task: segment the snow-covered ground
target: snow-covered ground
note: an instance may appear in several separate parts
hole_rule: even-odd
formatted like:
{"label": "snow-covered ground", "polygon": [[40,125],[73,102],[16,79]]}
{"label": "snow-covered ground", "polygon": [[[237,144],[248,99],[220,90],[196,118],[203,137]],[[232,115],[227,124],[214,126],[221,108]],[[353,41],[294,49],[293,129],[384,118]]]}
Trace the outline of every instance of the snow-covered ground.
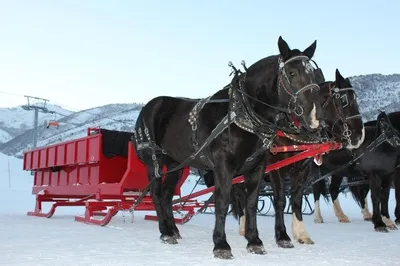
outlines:
{"label": "snow-covered ground", "polygon": [[[117,214],[108,226],[102,227],[75,222],[73,216],[83,214],[83,208],[59,208],[51,219],[26,216],[26,212],[34,209],[34,198],[31,194],[32,176],[27,172],[22,171],[22,160],[0,154],[0,240],[0,265],[242,265],[341,265],[400,265],[400,231],[392,231],[386,234],[375,232],[371,223],[363,221],[360,210],[350,195],[340,195],[343,210],[352,222],[347,224],[339,223],[333,213],[331,206],[321,202],[322,213],[325,223],[321,224],[314,224],[312,216],[304,216],[306,228],[315,243],[314,245],[303,245],[296,243],[294,249],[282,249],[277,247],[274,240],[274,217],[258,217],[259,231],[267,252],[265,256],[248,254],[245,249],[247,241],[238,234],[237,221],[228,216],[226,233],[235,259],[227,261],[214,259],[212,253],[212,234],[214,223],[214,216],[210,214],[200,214],[184,225],[178,225],[183,238],[178,245],[167,245],[160,242],[157,222],[143,220],[144,213],[136,212],[134,222],[130,224],[130,215],[126,213],[125,223],[122,213]],[[183,188],[183,194],[189,193],[195,181],[192,178]],[[288,232],[291,233],[291,215],[286,215],[285,220]],[[389,203],[392,216],[395,203],[393,192]]]}

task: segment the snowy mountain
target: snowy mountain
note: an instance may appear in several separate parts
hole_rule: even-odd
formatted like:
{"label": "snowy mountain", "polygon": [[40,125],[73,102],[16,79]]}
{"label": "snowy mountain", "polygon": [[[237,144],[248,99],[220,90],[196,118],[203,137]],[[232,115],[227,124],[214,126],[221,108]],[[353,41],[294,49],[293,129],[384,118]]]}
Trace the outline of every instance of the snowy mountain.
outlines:
{"label": "snowy mountain", "polygon": [[[58,128],[54,127],[46,128],[46,124],[40,124],[37,136],[37,146],[43,146],[85,136],[87,127],[99,127],[116,130],[131,131],[134,127],[137,117],[142,105],[134,103],[132,104],[112,104],[72,113],[58,120],[59,124]],[[12,155],[21,158],[24,150],[31,148],[32,142],[32,136],[33,130],[30,128],[2,145],[0,145],[0,151],[8,155]]]}
{"label": "snowy mountain", "polygon": [[387,112],[400,111],[400,74],[385,75],[379,74],[371,74],[369,75],[363,75],[352,77],[350,79],[353,86],[356,90],[358,94],[358,101],[360,105],[361,111],[366,121],[375,119],[378,113],[378,109],[382,109]]}
{"label": "snowy mountain", "polygon": [[[27,131],[28,130],[33,128],[34,115],[34,111],[27,111],[20,107],[14,107],[12,108],[0,108],[0,144],[4,143]],[[57,120],[61,118],[69,115],[73,113],[72,111],[64,109],[56,105],[46,104],[47,109],[55,114],[49,113],[39,113],[38,120],[39,124],[42,125],[48,121],[53,120]]]}
{"label": "snowy mountain", "polygon": [[[50,110],[55,110],[58,114],[55,116],[51,114],[39,114],[39,124],[41,125],[38,132],[38,146],[43,146],[67,140],[85,136],[87,127],[101,127],[109,129],[129,131],[133,129],[140,110],[143,104],[134,103],[130,104],[112,104],[76,112],[69,111],[56,106],[51,106]],[[385,75],[379,74],[372,74],[349,77],[357,93],[361,111],[365,121],[375,119],[378,113],[378,109],[382,109],[388,112],[396,111],[400,111],[400,74]],[[33,111],[26,111],[21,108],[9,108],[7,109],[0,109],[0,152],[10,155],[21,157],[24,150],[31,148],[32,138]],[[45,122],[56,118],[60,125],[59,128],[46,128]]]}

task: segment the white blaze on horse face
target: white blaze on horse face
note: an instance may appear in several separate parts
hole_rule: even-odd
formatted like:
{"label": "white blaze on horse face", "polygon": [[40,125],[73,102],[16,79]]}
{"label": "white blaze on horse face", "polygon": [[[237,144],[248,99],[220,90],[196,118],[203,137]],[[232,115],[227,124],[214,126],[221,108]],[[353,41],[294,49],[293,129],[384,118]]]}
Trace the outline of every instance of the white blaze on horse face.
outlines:
{"label": "white blaze on horse face", "polygon": [[311,124],[310,122],[310,127],[314,129],[317,128],[318,128],[319,124],[319,120],[317,120],[316,115],[316,108],[315,104],[313,104],[313,108],[310,113],[310,118]]}

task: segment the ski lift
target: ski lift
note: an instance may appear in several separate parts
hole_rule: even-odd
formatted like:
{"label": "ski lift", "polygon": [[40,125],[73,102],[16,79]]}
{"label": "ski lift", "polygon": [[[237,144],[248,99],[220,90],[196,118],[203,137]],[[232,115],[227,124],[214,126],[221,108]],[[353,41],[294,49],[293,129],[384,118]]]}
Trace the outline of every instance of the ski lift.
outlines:
{"label": "ski lift", "polygon": [[51,120],[47,122],[46,128],[49,129],[50,127],[54,127],[58,129],[59,127],[59,122],[56,121],[56,113],[54,113],[54,120]]}
{"label": "ski lift", "polygon": [[59,123],[56,121],[49,121],[48,123],[47,121],[47,125],[46,128],[49,129],[51,127],[56,127],[58,130],[59,126]]}

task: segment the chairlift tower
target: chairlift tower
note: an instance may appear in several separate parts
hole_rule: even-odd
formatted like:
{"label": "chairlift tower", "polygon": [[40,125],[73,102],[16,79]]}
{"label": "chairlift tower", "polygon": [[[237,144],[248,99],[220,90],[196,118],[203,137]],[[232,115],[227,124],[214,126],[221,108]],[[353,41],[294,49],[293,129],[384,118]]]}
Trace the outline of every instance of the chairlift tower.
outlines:
{"label": "chairlift tower", "polygon": [[33,110],[34,112],[33,133],[33,145],[32,147],[33,149],[37,147],[37,140],[38,122],[38,118],[39,112],[45,113],[49,113],[53,114],[55,112],[53,111],[49,111],[46,106],[46,104],[49,100],[37,97],[24,95],[27,99],[27,105],[23,105],[22,108],[25,110],[29,111]]}

